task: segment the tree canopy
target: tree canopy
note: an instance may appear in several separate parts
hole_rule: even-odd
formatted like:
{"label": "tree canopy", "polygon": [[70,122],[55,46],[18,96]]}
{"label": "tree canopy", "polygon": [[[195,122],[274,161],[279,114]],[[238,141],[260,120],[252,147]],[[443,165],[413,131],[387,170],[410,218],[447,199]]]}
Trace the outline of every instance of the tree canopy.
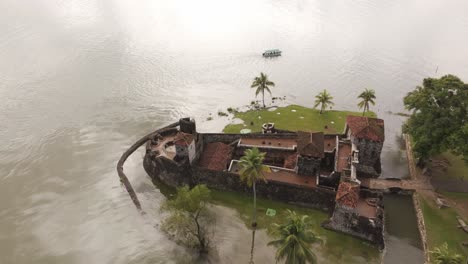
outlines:
{"label": "tree canopy", "polygon": [[325,88],[324,90],[314,97],[316,98],[314,108],[315,108],[320,105],[321,105],[320,114],[322,114],[325,109],[329,106],[331,106],[335,104],[332,102],[333,98],[330,94]]}
{"label": "tree canopy", "polygon": [[262,172],[269,172],[270,168],[263,163],[266,153],[260,152],[258,148],[253,148],[245,150],[243,158],[242,156],[239,163],[241,168],[240,172],[240,177],[242,181],[246,182],[249,187],[252,187],[253,193],[253,202],[252,225],[253,230],[252,233],[252,238],[250,263],[254,263],[253,260],[254,251],[255,235],[255,229],[257,225],[256,218],[256,183],[259,179],[263,179],[266,183],[266,179]]}
{"label": "tree canopy", "polygon": [[257,88],[256,91],[256,97],[260,92],[262,93],[262,97],[263,107],[265,108],[264,96],[265,90],[269,92],[271,96],[271,92],[270,87],[274,87],[275,85],[275,83],[269,80],[267,75],[262,72],[261,71],[260,76],[254,78],[254,80],[252,84],[251,83],[251,88]]}
{"label": "tree canopy", "polygon": [[468,84],[463,83],[459,78],[453,75],[446,75],[439,79],[435,78],[424,78],[422,86],[417,86],[415,90],[408,93],[404,99],[404,104],[407,109],[413,111],[404,127],[404,132],[409,133],[412,137],[414,141],[414,145],[413,149],[418,157],[425,160],[434,155],[442,153],[446,151],[452,151],[455,155],[463,155],[465,162],[468,162],[468,126],[467,122],[468,102]]}
{"label": "tree canopy", "polygon": [[464,259],[462,255],[454,253],[449,251],[448,245],[449,244],[445,243],[439,247],[435,248],[434,250],[429,252],[431,254],[433,261],[433,263],[438,264],[462,264]]}
{"label": "tree canopy", "polygon": [[210,190],[204,185],[198,185],[191,189],[187,186],[182,187],[177,189],[177,193],[174,199],[166,201],[162,208],[163,210],[167,210],[171,213],[169,217],[165,219],[162,226],[164,230],[173,235],[176,241],[187,246],[197,248],[202,254],[208,250],[209,244],[210,223],[213,220],[206,207],[210,199]]}
{"label": "tree canopy", "polygon": [[285,259],[285,264],[302,264],[309,263],[314,264],[318,262],[315,255],[312,251],[310,247],[312,243],[320,242],[322,240],[314,234],[311,228],[310,218],[306,215],[299,216],[293,211],[287,209],[287,221],[283,224],[272,224],[271,230],[271,234],[278,239],[268,243],[268,245],[275,246],[277,249],[275,258],[277,262]]}
{"label": "tree canopy", "polygon": [[270,171],[268,166],[263,165],[263,161],[265,157],[266,153],[260,152],[258,148],[251,148],[253,149],[248,149],[244,152],[244,156],[241,157],[239,164],[241,168],[240,173],[241,180],[246,182],[249,187],[252,187],[254,183],[260,179],[266,180],[262,172],[268,172]]}
{"label": "tree canopy", "polygon": [[369,104],[375,105],[375,103],[374,99],[376,99],[375,92],[373,89],[367,89],[367,88],[357,97],[362,100],[358,103],[358,106],[361,110],[363,107],[363,117],[366,111],[369,111]]}

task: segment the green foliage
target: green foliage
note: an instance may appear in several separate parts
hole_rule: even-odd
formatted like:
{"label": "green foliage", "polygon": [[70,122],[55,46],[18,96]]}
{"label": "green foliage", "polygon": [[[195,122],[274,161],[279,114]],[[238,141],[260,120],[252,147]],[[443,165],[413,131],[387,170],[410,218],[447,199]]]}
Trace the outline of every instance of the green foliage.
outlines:
{"label": "green foliage", "polygon": [[255,234],[255,229],[257,225],[256,218],[256,183],[259,179],[263,179],[266,182],[263,172],[269,172],[270,168],[262,164],[265,157],[266,153],[262,153],[256,148],[251,148],[253,149],[248,149],[244,152],[244,156],[240,158],[239,165],[241,168],[239,173],[240,175],[241,181],[245,181],[249,187],[252,187],[253,191],[253,202],[252,225],[253,229],[252,237],[251,254],[250,263],[253,263],[254,248]]}
{"label": "green foliage", "polygon": [[243,157],[241,157],[239,164],[241,168],[239,173],[242,181],[245,181],[249,187],[252,187],[254,182],[258,181],[260,179],[266,180],[262,172],[268,172],[270,171],[269,167],[263,165],[263,161],[265,157],[265,153],[260,152],[258,148],[246,149]]}
{"label": "green foliage", "polygon": [[218,111],[218,116],[228,116],[228,114],[224,112],[220,111]]}
{"label": "green foliage", "polygon": [[310,248],[311,244],[322,241],[321,239],[314,234],[312,230],[312,225],[307,215],[298,215],[293,211],[287,210],[288,215],[286,223],[282,224],[272,224],[271,230],[270,234],[277,238],[277,239],[268,243],[269,246],[275,246],[277,249],[275,258],[277,262],[285,259],[285,264],[304,264],[309,263],[313,264],[317,263],[317,258]]}
{"label": "green foliage", "polygon": [[210,121],[214,119],[211,117],[209,117],[205,120]]}
{"label": "green foliage", "polygon": [[437,247],[432,251],[430,251],[433,261],[433,263],[438,264],[462,264],[463,260],[463,256],[449,251],[447,242],[445,243],[439,247]]}
{"label": "green foliage", "polygon": [[260,92],[262,93],[263,107],[265,108],[264,96],[265,90],[269,92],[271,96],[271,92],[270,87],[274,87],[275,85],[275,83],[269,80],[268,81],[268,76],[262,72],[261,71],[260,76],[254,78],[254,80],[252,84],[251,83],[251,88],[256,88],[256,97]]}
{"label": "green foliage", "polygon": [[209,189],[204,185],[198,185],[191,189],[187,186],[182,187],[177,189],[177,193],[175,198],[167,201],[163,204],[162,209],[170,212],[170,216],[164,220],[162,227],[163,230],[173,235],[177,242],[189,247],[197,248],[202,254],[208,250],[209,244],[210,227],[213,220],[206,207],[211,198]]}
{"label": "green foliage", "polygon": [[375,92],[373,89],[367,89],[367,88],[357,97],[362,100],[358,103],[358,105],[359,109],[363,109],[363,116],[367,110],[368,112],[369,110],[369,103],[373,105],[375,105],[375,103],[374,99],[376,99]]}
{"label": "green foliage", "polygon": [[[288,215],[287,210],[294,210],[297,214],[309,216],[308,221],[311,225],[311,230],[322,238],[327,243],[320,247],[320,252],[315,253],[321,257],[323,263],[335,263],[358,264],[366,263],[373,264],[380,264],[380,254],[378,248],[369,243],[361,241],[361,240],[345,234],[322,228],[320,224],[329,219],[329,215],[321,210],[302,207],[288,203],[267,199],[259,198],[257,201],[257,209],[258,215],[257,220],[258,224],[258,228],[267,228],[268,234],[272,226],[272,222],[277,223],[285,223]],[[246,226],[251,226],[251,221],[252,199],[244,194],[236,192],[220,191],[212,190],[213,203],[235,209],[241,219]],[[274,208],[277,212],[276,216],[271,217],[265,214],[268,208]],[[268,237],[261,236],[257,239],[258,243],[268,243]]]}
{"label": "green foliage", "polygon": [[231,107],[229,107],[228,109],[227,107],[227,112],[232,114],[236,112],[237,112],[237,110]]}
{"label": "green foliage", "polygon": [[324,109],[326,109],[329,105],[330,107],[335,104],[332,102],[333,98],[327,91],[325,88],[323,91],[316,96],[314,97],[316,98],[315,102],[314,109],[319,105],[321,105],[320,112],[320,114],[322,114]]}
{"label": "green foliage", "polygon": [[433,248],[444,243],[448,243],[450,249],[455,251],[460,254],[467,255],[468,251],[466,247],[462,246],[462,242],[466,241],[466,234],[461,230],[457,226],[456,216],[458,215],[457,211],[453,208],[439,209],[434,200],[430,197],[418,196],[423,214],[426,227],[428,248]]}
{"label": "green foliage", "polygon": [[468,84],[463,83],[458,77],[451,75],[446,75],[439,79],[431,78],[424,79],[423,86],[419,86],[413,91],[408,93],[404,100],[404,104],[407,109],[414,111],[404,127],[404,132],[409,133],[412,137],[414,141],[414,145],[413,149],[420,159],[424,160],[429,158],[434,155],[442,153],[448,150],[452,151],[457,155],[463,155],[465,162],[468,162],[468,124],[467,120],[468,102]]}

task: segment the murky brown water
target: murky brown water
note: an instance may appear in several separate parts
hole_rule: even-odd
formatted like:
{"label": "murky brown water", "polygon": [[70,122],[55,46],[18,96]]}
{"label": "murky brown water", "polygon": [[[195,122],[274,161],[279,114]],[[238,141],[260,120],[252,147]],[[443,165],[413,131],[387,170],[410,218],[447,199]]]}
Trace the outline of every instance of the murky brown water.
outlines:
{"label": "murky brown water", "polygon": [[[248,88],[252,78],[262,70],[276,82],[273,95],[286,96],[289,102],[312,106],[315,93],[326,87],[335,97],[336,109],[356,109],[356,96],[365,87],[376,89],[378,100],[373,110],[386,121],[386,141],[383,162],[384,177],[401,177],[407,173],[404,158],[396,143],[403,117],[387,113],[402,111],[402,97],[426,76],[453,73],[468,81],[468,50],[466,44],[468,33],[468,2],[463,0],[409,1],[252,1],[178,0],[172,1],[0,0],[0,217],[0,263],[166,263],[179,249],[152,227],[161,218],[157,207],[164,198],[151,184],[141,166],[142,152],[132,155],[125,168],[153,222],[139,217],[125,191],[120,187],[115,170],[116,161],[124,149],[150,130],[187,114],[204,121],[209,113],[250,102],[254,93]],[[280,48],[283,52],[283,57],[265,60],[259,54],[267,48]],[[223,239],[235,245],[244,241],[233,226]],[[249,252],[240,248],[226,252],[223,258],[226,263],[234,263],[235,255]],[[200,128],[207,130],[215,124],[200,121]]]}

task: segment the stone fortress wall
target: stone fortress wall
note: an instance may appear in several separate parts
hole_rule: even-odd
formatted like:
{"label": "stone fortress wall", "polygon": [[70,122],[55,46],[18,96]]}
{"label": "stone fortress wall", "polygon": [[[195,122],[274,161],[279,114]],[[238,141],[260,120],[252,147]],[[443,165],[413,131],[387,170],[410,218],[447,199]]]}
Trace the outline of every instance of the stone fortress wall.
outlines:
{"label": "stone fortress wall", "polygon": [[[148,140],[143,165],[146,171],[152,179],[160,181],[172,187],[177,187],[185,185],[194,186],[198,184],[205,184],[210,188],[225,191],[231,191],[251,193],[252,189],[242,182],[239,175],[225,170],[214,170],[198,166],[202,154],[206,144],[220,142],[232,146],[236,145],[241,138],[263,138],[266,134],[249,134],[197,133],[195,126],[186,119],[182,119],[179,123],[156,132],[153,139]],[[375,197],[379,199],[378,215],[376,219],[370,219],[359,215],[355,209],[338,205],[335,200],[337,194],[335,190],[318,185],[313,187],[291,184],[271,180],[266,183],[262,181],[258,182],[256,188],[258,195],[268,199],[272,199],[330,212],[333,217],[323,224],[324,227],[351,235],[377,244],[380,248],[384,248],[383,232],[384,222],[381,198],[378,193],[365,190],[361,190],[362,196]],[[194,136],[196,153],[194,158],[190,162],[188,159],[178,160],[159,155],[153,150],[158,137],[164,137],[179,131],[186,133],[190,133]],[[277,134],[268,134],[268,138],[287,139],[294,138],[296,133],[281,133]]]}

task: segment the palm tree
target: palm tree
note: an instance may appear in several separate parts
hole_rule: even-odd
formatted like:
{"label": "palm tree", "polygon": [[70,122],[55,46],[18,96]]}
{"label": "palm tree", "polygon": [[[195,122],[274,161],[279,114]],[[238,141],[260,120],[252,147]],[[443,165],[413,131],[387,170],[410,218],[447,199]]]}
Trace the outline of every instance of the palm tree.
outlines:
{"label": "palm tree", "polygon": [[433,258],[434,263],[437,264],[462,264],[463,260],[463,256],[462,255],[450,252],[448,248],[448,244],[445,242],[442,246],[438,247],[437,247],[432,251],[430,251],[431,254]]}
{"label": "palm tree", "polygon": [[258,148],[251,148],[253,149],[248,149],[244,152],[244,156],[240,160],[239,165],[241,166],[240,173],[241,180],[246,182],[248,186],[253,188],[253,193],[254,197],[253,204],[253,219],[252,226],[255,227],[257,223],[256,222],[256,183],[259,179],[263,179],[266,182],[263,172],[269,172],[270,170],[268,166],[263,165],[263,161],[265,157],[265,153],[260,152]]}
{"label": "palm tree", "polygon": [[310,248],[311,243],[319,242],[322,240],[311,231],[311,224],[307,215],[300,216],[293,211],[287,210],[287,222],[281,225],[277,224],[272,225],[271,233],[279,239],[267,243],[270,246],[275,246],[277,249],[275,257],[277,262],[286,259],[285,264],[304,264],[308,263],[313,264],[318,263],[315,255]]}
{"label": "palm tree", "polygon": [[241,180],[246,182],[248,186],[253,188],[253,205],[252,228],[252,235],[251,254],[249,263],[253,263],[254,246],[255,238],[255,229],[257,225],[256,218],[256,183],[259,179],[263,179],[266,183],[265,175],[264,177],[263,172],[269,172],[270,168],[262,164],[266,153],[263,153],[258,150],[258,148],[246,149],[243,157],[241,157],[239,164],[241,168],[240,172],[240,176]]}
{"label": "palm tree", "polygon": [[331,101],[333,98],[327,91],[325,88],[323,91],[316,96],[314,97],[316,98],[314,108],[321,104],[321,107],[320,114],[322,114],[323,110],[328,106],[334,105],[335,104]]}
{"label": "palm tree", "polygon": [[375,103],[374,99],[376,99],[375,92],[373,89],[367,89],[367,88],[357,97],[360,99],[362,99],[358,104],[359,109],[363,108],[363,117],[366,111],[369,111],[369,103],[372,103],[370,104],[375,105]]}
{"label": "palm tree", "polygon": [[255,77],[253,83],[251,84],[251,88],[257,88],[256,91],[256,97],[261,91],[262,95],[263,106],[265,109],[264,94],[265,90],[269,92],[271,96],[271,92],[270,89],[268,86],[274,87],[275,85],[275,83],[269,80],[268,79],[267,75],[262,72],[261,72],[259,77]]}

